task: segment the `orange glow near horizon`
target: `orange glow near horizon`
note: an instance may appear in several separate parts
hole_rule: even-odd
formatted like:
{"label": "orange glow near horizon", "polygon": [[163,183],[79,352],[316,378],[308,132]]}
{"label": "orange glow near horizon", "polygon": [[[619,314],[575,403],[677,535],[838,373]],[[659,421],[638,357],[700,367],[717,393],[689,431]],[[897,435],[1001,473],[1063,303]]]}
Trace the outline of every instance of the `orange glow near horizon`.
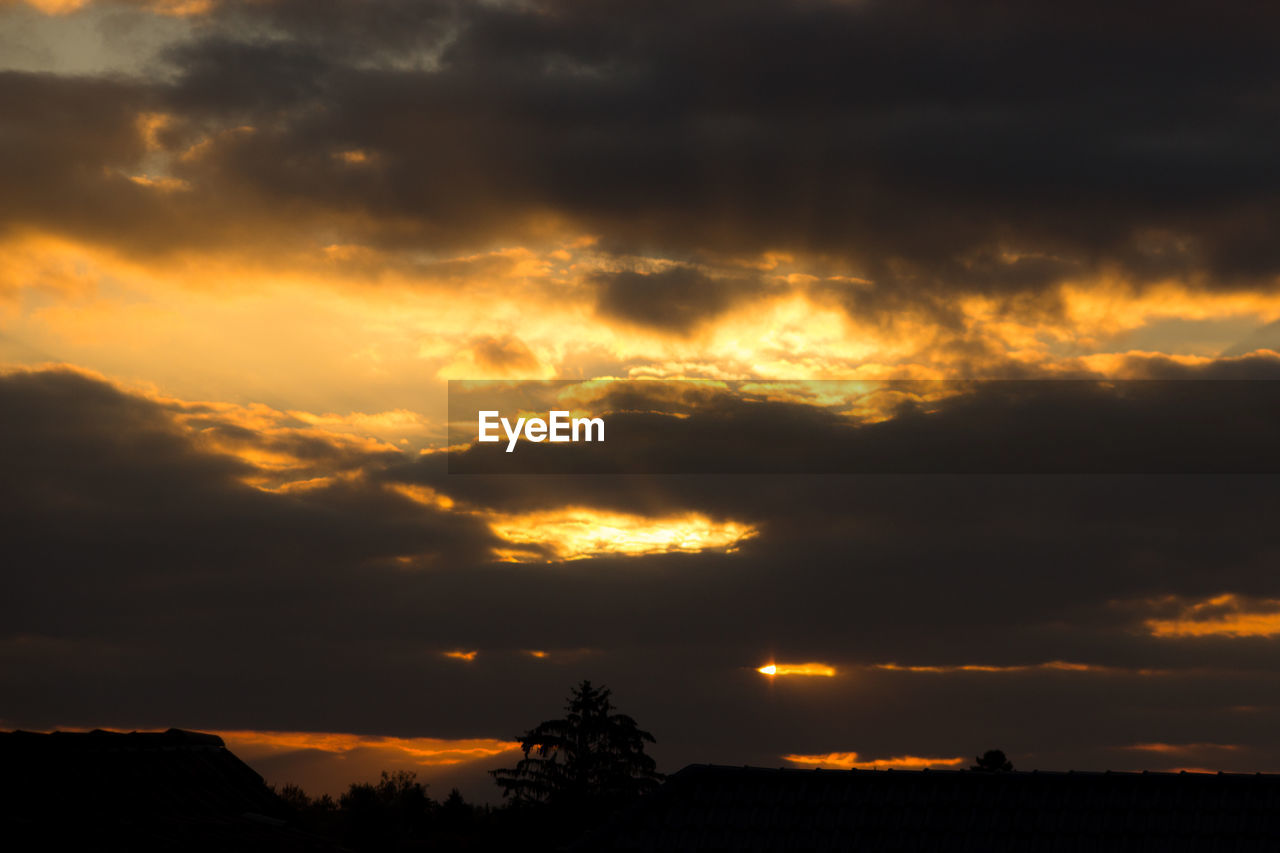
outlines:
{"label": "orange glow near horizon", "polygon": [[797,664],[771,663],[758,668],[757,672],[770,677],[781,676],[808,676],[833,677],[837,674],[835,668],[827,664],[810,662]]}
{"label": "orange glow near horizon", "polygon": [[313,750],[341,755],[361,750],[372,750],[403,758],[423,766],[445,766],[486,759],[520,748],[519,742],[488,738],[443,739],[439,738],[380,736],[344,733],[271,731],[236,730],[213,732],[222,737],[228,748],[243,758],[252,759],[281,752]]}
{"label": "orange glow near horizon", "polygon": [[870,665],[872,669],[895,672],[924,673],[940,674],[970,672],[977,673],[1014,673],[1038,670],[1077,672],[1107,672],[1115,669],[1107,666],[1063,661],[1051,661],[1042,663],[1015,665],[968,664],[946,665],[903,665],[893,662]]}
{"label": "orange glow near horizon", "polygon": [[[423,767],[450,766],[484,759],[521,749],[521,742],[492,738],[459,738],[405,737],[348,733],[268,730],[226,730],[199,728],[193,730],[221,737],[226,747],[239,757],[250,761],[278,754],[301,751],[314,751],[333,754],[338,757],[362,751],[383,754],[390,760],[406,761]],[[90,731],[89,727],[57,726],[60,731]],[[150,731],[147,726],[119,729],[119,731]]]}
{"label": "orange glow near horizon", "polygon": [[442,652],[443,657],[469,662],[474,661],[478,655],[478,650],[454,650],[450,651]]}
{"label": "orange glow near horizon", "polygon": [[789,754],[781,757],[787,762],[808,767],[834,769],[915,769],[955,767],[964,763],[966,759],[962,757],[930,757],[906,755],[882,759],[862,760],[857,752],[834,752],[825,754]]}
{"label": "orange glow near horizon", "polygon": [[1203,742],[1176,744],[1157,742],[1128,745],[1122,748],[1126,750],[1162,754],[1181,754],[1211,750],[1230,751],[1236,751],[1240,749],[1240,745]]}

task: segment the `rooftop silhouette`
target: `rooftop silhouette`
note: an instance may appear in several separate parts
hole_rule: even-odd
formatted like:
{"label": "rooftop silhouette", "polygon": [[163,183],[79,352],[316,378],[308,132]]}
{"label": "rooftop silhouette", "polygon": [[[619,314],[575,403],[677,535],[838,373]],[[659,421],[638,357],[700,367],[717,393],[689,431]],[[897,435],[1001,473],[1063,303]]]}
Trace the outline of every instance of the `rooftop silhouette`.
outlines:
{"label": "rooftop silhouette", "polygon": [[581,850],[782,851],[786,850],[953,851],[1196,851],[1272,851],[1280,849],[1280,775],[1131,772],[992,772],[976,770],[804,770],[692,765],[671,776],[659,793],[626,813],[581,845]]}
{"label": "rooftop silhouette", "polygon": [[244,850],[303,851],[336,849],[329,841],[300,833],[286,826],[281,802],[256,772],[229,751],[218,736],[176,729],[159,732],[0,732],[0,813],[9,832],[43,838],[52,850],[82,841],[95,849],[119,847],[135,850]]}

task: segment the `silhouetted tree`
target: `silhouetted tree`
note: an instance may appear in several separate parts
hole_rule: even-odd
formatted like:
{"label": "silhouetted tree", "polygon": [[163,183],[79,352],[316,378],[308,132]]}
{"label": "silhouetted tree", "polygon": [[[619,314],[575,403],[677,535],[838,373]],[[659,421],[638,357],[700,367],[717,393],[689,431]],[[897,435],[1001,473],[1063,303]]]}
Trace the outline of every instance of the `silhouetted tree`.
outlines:
{"label": "silhouetted tree", "polygon": [[466,802],[457,788],[453,788],[448,796],[440,806],[439,813],[442,826],[447,829],[456,831],[468,827],[474,818],[475,810],[474,806]]}
{"label": "silhouetted tree", "polygon": [[427,831],[434,804],[427,796],[425,786],[416,781],[416,773],[402,770],[389,774],[384,770],[377,784],[353,783],[339,799],[339,805],[345,827],[345,841],[358,849],[373,849],[399,841],[422,838]]}
{"label": "silhouetted tree", "polygon": [[975,771],[992,772],[1007,772],[1015,769],[1002,750],[996,749],[986,751],[983,755],[975,758],[975,763],[970,769]]}
{"label": "silhouetted tree", "polygon": [[656,788],[662,779],[652,758],[645,754],[645,744],[655,742],[652,734],[639,729],[632,717],[614,712],[608,688],[595,688],[585,680],[569,694],[566,718],[544,721],[520,738],[524,757],[515,768],[490,771],[506,796],[510,796],[517,805],[542,804],[574,811],[612,807]]}
{"label": "silhouetted tree", "polygon": [[312,806],[312,800],[302,788],[295,784],[286,784],[278,791],[271,785],[273,791],[294,813],[301,813]]}

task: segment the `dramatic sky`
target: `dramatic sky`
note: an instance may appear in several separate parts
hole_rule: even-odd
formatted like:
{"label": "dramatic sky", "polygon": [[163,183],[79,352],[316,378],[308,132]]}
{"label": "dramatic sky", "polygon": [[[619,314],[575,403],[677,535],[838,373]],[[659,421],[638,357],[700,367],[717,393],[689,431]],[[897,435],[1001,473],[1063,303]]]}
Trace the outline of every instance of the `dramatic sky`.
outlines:
{"label": "dramatic sky", "polygon": [[[0,0],[0,511],[5,593],[0,598],[0,728],[189,728],[218,732],[270,780],[331,792],[383,769],[415,768],[440,796],[455,782],[476,799],[496,795],[483,771],[512,763],[514,738],[560,710],[571,684],[590,677],[654,735],[661,770],[696,761],[774,766],[950,766],[997,745],[1023,768],[1280,770],[1280,489],[1247,463],[1276,421],[1277,406],[1177,389],[1280,378],[1280,16],[1259,4],[869,0],[689,2],[562,0]],[[446,381],[603,378],[750,381],[747,386],[663,384],[634,399],[574,384],[567,398],[631,417],[668,418],[681,458],[762,459],[865,439],[905,460],[922,436],[952,435],[908,475],[671,475],[659,439],[620,476],[449,475]],[[1039,423],[1109,446],[1113,468],[1010,476],[946,454],[1027,437]],[[1143,437],[1209,410],[1230,412],[1241,433],[1195,429],[1195,459],[1231,458],[1216,476],[1145,464]],[[978,386],[874,385],[906,380],[1043,379],[1011,429],[1009,401]],[[1071,379],[1162,380],[1124,403]],[[788,442],[732,441],[744,422],[775,425]],[[679,429],[701,410],[725,429]]]}

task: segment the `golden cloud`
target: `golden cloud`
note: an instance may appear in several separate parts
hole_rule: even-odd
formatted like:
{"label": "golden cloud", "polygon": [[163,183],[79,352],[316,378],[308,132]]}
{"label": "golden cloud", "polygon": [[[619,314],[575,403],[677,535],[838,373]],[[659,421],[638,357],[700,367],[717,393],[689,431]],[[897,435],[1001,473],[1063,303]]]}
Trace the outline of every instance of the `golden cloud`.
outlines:
{"label": "golden cloud", "polygon": [[1236,751],[1240,749],[1240,745],[1202,742],[1174,744],[1157,742],[1135,744],[1123,747],[1124,750],[1162,754],[1170,754],[1179,755],[1210,750],[1229,751]]}
{"label": "golden cloud", "polygon": [[1133,670],[1103,665],[1063,661],[1050,661],[1032,664],[1006,665],[978,664],[932,665],[904,665],[892,662],[872,664],[870,668],[878,670],[897,672],[939,674],[964,673],[1018,673],[1032,671],[1051,671],[1093,673],[1113,673],[1118,672],[1142,674],[1155,674],[1157,670]]}
{"label": "golden cloud", "polygon": [[906,755],[880,759],[862,760],[858,752],[833,752],[825,754],[789,754],[781,757],[787,762],[808,767],[835,769],[918,769],[955,767],[964,763],[966,759],[962,757],[931,757]]}
{"label": "golden cloud", "polygon": [[[182,17],[204,15],[211,11],[216,4],[216,0],[147,0],[141,6],[154,13],[167,16]],[[66,15],[77,11],[90,5],[94,0],[22,0],[28,5],[47,15]]]}
{"label": "golden cloud", "polygon": [[431,738],[408,738],[340,733],[236,730],[216,732],[233,752],[250,761],[269,755],[300,750],[314,750],[341,755],[358,751],[370,750],[384,754],[390,759],[406,760],[425,767],[457,764],[488,759],[520,748],[519,742],[489,738],[447,739]]}
{"label": "golden cloud", "polygon": [[541,560],[573,560],[610,555],[633,556],[664,553],[733,552],[745,541],[757,535],[757,529],[750,525],[732,521],[715,521],[697,512],[655,517],[597,510],[587,507],[566,507],[553,510],[519,514],[486,513],[482,515],[496,535],[515,547],[503,551],[499,559],[522,562]]}
{"label": "golden cloud", "polygon": [[[1227,637],[1272,637],[1280,634],[1280,600],[1268,599],[1250,601],[1231,593],[1225,593],[1202,601],[1180,605],[1177,614],[1169,618],[1148,618],[1144,624],[1152,636],[1164,638],[1222,636]],[[1162,604],[1169,604],[1171,600],[1166,599]]]}
{"label": "golden cloud", "polygon": [[472,662],[478,657],[478,650],[453,650],[451,651],[441,652],[444,657],[467,662]]}

